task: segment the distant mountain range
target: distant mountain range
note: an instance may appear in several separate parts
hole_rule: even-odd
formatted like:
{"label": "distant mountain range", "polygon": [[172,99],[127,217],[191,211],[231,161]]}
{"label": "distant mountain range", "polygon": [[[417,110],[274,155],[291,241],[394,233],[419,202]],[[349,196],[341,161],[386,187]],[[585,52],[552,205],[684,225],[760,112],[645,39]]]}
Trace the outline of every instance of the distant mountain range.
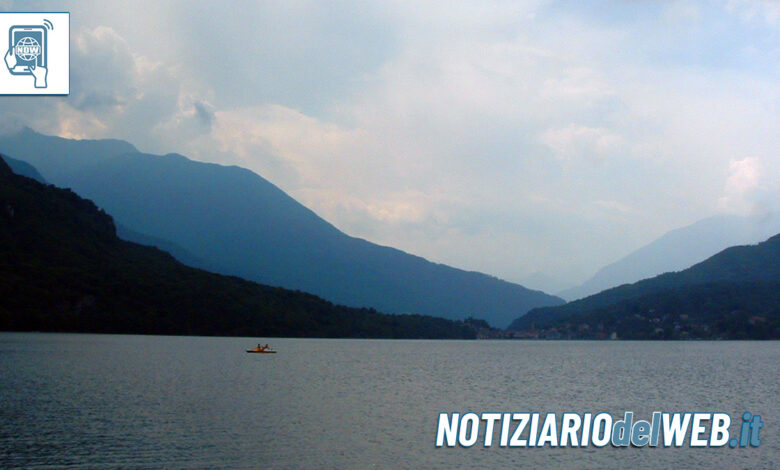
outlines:
{"label": "distant mountain range", "polygon": [[386,315],[373,310],[337,306],[310,294],[266,286],[185,266],[160,250],[121,240],[117,236],[112,218],[89,201],[68,190],[56,188],[14,173],[4,160],[0,158],[0,331],[56,331],[198,335],[329,337],[427,338],[474,338],[474,329],[466,323],[419,315]]}
{"label": "distant mountain range", "polygon": [[562,299],[484,274],[464,271],[346,235],[264,179],[246,169],[192,161],[178,154],[159,156],[139,153],[130,143],[116,140],[72,140],[42,135],[26,129],[18,133],[0,138],[0,152],[33,165],[47,181],[61,187],[69,187],[113,215],[129,239],[149,243],[178,254],[180,260],[207,269],[271,285],[310,292],[337,303],[353,306],[367,306],[391,313],[416,313],[454,319],[473,317],[484,319],[494,326],[505,327],[515,318],[535,307],[563,304]]}
{"label": "distant mountain range", "polygon": [[535,309],[514,321],[509,327],[515,330],[546,330],[551,334],[569,337],[589,337],[614,333],[624,338],[780,338],[780,233],[757,245],[731,247],[683,271],[664,274],[632,284],[622,285],[561,306]]}
{"label": "distant mountain range", "polygon": [[566,289],[572,283],[567,283],[545,273],[537,271],[521,279],[519,282],[523,285],[529,288],[541,290],[545,292],[560,292]]}
{"label": "distant mountain range", "polygon": [[582,298],[622,284],[632,283],[664,273],[683,270],[731,246],[757,243],[780,231],[780,213],[746,217],[724,215],[707,218],[685,227],[670,231],[651,243],[637,250],[618,261],[602,268],[591,278],[582,285],[557,292],[559,296],[569,301]]}

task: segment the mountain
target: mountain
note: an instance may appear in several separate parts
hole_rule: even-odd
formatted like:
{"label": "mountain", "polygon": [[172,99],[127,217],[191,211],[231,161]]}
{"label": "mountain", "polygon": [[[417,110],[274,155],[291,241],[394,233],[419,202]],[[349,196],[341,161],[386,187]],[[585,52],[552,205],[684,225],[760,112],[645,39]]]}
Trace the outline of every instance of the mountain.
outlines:
{"label": "mountain", "polygon": [[522,330],[548,328],[572,330],[586,335],[593,333],[592,327],[599,323],[606,332],[620,330],[619,337],[648,338],[658,334],[665,338],[676,333],[695,331],[696,337],[759,338],[780,338],[780,233],[757,245],[731,247],[683,271],[664,274],[629,285],[624,285],[557,307],[535,309],[514,321],[509,329]]}
{"label": "mountain", "polygon": [[35,166],[47,180],[60,187],[69,187],[111,213],[119,223],[131,230],[174,243],[220,272],[271,285],[307,291],[340,304],[371,307],[392,313],[416,313],[459,320],[472,316],[502,327],[533,307],[562,304],[561,299],[480,273],[464,271],[346,235],[264,179],[246,169],[193,161],[176,154],[161,156],[142,154],[126,142],[111,140],[72,140],[42,135],[26,129],[18,133],[0,138],[0,150]]}
{"label": "mountain", "polygon": [[117,236],[121,239],[141,245],[158,248],[163,251],[167,252],[180,262],[186,265],[212,271],[216,271],[209,264],[178,245],[170,241],[140,233],[127,228],[120,224],[115,224]]}
{"label": "mountain", "polygon": [[[214,271],[213,266],[172,242],[159,238],[140,233],[132,230],[117,223],[117,234],[121,239],[134,242],[143,245],[156,247],[172,255],[181,262],[188,265]],[[26,162],[2,155],[0,155],[0,159],[4,160],[9,166],[14,173],[34,179],[39,182],[47,184],[45,180],[35,167]]]}
{"label": "mountain", "polygon": [[757,243],[780,231],[780,214],[767,214],[769,215],[746,217],[720,215],[701,220],[691,225],[671,231],[618,261],[602,268],[591,278],[580,286],[560,291],[558,295],[569,301],[579,299],[619,285],[636,282],[640,280],[668,272],[680,271],[713,255],[730,246]]}
{"label": "mountain", "polygon": [[560,280],[545,273],[537,271],[527,276],[520,281],[523,285],[529,288],[536,289],[546,292],[559,292],[564,290],[572,284]]}
{"label": "mountain", "polygon": [[15,173],[0,159],[0,330],[205,335],[423,338],[474,338],[473,328],[460,322],[417,315],[385,315],[372,310],[341,307],[309,294],[261,285],[235,277],[224,276],[185,266],[165,252],[118,239],[112,218],[93,204],[70,191],[43,184]]}
{"label": "mountain", "polygon": [[5,161],[14,173],[31,178],[46,185],[46,182],[37,170],[31,165],[23,161],[14,159],[0,154],[0,160]]}

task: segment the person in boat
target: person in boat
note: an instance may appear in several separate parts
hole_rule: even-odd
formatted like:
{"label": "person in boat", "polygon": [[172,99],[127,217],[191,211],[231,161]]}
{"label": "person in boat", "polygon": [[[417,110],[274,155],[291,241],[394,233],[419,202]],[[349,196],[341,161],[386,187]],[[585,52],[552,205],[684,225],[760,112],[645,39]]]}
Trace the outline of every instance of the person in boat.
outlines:
{"label": "person in boat", "polygon": [[269,345],[267,343],[262,349],[264,350],[269,349]]}
{"label": "person in boat", "polygon": [[268,346],[266,345],[265,347],[260,345],[258,342],[256,350],[257,349],[261,351],[266,350],[264,349]]}

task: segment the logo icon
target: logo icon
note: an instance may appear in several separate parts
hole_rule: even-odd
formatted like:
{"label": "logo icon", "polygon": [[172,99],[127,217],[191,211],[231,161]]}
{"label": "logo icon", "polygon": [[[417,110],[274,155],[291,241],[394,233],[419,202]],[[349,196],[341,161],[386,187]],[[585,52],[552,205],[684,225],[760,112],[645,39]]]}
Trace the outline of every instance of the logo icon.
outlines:
{"label": "logo icon", "polygon": [[[14,25],[9,30],[9,47],[5,57],[5,63],[10,73],[14,75],[33,75],[35,88],[46,88],[48,71],[46,64],[47,26],[26,26]],[[48,25],[52,24],[45,19],[44,24]]]}
{"label": "logo icon", "polygon": [[4,56],[7,73],[0,72],[0,94],[69,94],[69,13],[0,13],[0,31],[8,30],[8,43]]}

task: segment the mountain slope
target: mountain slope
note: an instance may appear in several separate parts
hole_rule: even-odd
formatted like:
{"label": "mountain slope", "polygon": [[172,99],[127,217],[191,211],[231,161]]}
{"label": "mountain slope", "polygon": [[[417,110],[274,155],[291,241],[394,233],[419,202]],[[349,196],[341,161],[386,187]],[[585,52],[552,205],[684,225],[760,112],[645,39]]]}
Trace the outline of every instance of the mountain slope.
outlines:
{"label": "mountain slope", "polygon": [[437,338],[473,337],[473,330],[464,324],[443,319],[413,315],[385,315],[372,310],[340,307],[309,294],[264,286],[234,277],[223,276],[184,266],[162,251],[117,239],[113,219],[93,204],[70,191],[44,185],[15,173],[0,159],[0,330],[70,331],[120,333],[270,336],[379,337]]}
{"label": "mountain slope", "polygon": [[506,326],[512,319],[534,307],[561,304],[561,299],[480,273],[464,271],[346,235],[264,179],[248,170],[192,161],[180,155],[157,156],[140,154],[129,144],[116,141],[76,141],[41,135],[29,130],[0,139],[0,150],[31,163],[51,182],[59,186],[70,187],[108,211],[123,225],[132,230],[173,242],[207,263],[217,271],[268,284],[307,291],[341,304],[372,307],[393,313],[417,313],[459,320],[471,316],[485,319],[493,325]]}
{"label": "mountain slope", "polygon": [[[684,314],[688,319],[692,316],[708,328],[714,328],[717,321],[745,322],[756,316],[768,317],[770,326],[780,321],[780,233],[757,245],[731,247],[681,272],[668,273],[628,285],[624,285],[557,307],[535,309],[514,321],[510,328],[523,329],[589,321],[610,322],[620,321],[632,315],[636,318],[657,318],[659,322],[666,318],[676,318]],[[780,332],[770,329],[765,333],[771,337]],[[723,334],[728,336],[731,332],[724,329]]]}
{"label": "mountain slope", "polygon": [[120,224],[116,224],[116,233],[118,238],[144,246],[155,247],[170,254],[178,261],[188,266],[194,267],[211,271],[215,270],[206,262],[174,243],[160,238],[149,236],[129,229]]}
{"label": "mountain slope", "polygon": [[46,181],[34,167],[26,162],[19,160],[17,160],[0,154],[0,160],[5,161],[14,173],[31,178],[41,183],[46,184]]}
{"label": "mountain slope", "polygon": [[602,268],[590,279],[579,286],[561,291],[558,295],[568,300],[576,300],[619,285],[635,282],[667,272],[680,271],[701,261],[731,246],[756,243],[780,231],[780,215],[773,214],[766,216],[743,217],[737,216],[716,216],[701,220],[691,225],[671,231],[649,244],[639,249],[618,261]]}

